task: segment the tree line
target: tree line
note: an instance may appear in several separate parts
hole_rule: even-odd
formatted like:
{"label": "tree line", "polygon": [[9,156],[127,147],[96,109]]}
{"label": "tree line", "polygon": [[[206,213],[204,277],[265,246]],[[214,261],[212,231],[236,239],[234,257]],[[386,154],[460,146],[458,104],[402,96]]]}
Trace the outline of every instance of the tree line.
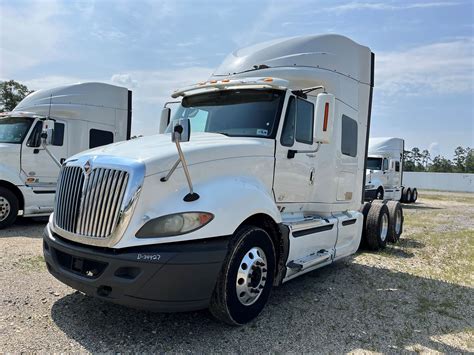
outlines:
{"label": "tree line", "polygon": [[410,150],[404,150],[404,156],[403,167],[404,171],[427,172],[467,173],[474,173],[474,148],[458,146],[454,151],[454,158],[451,160],[439,155],[431,158],[430,152],[426,149],[421,151],[419,148],[415,147]]}

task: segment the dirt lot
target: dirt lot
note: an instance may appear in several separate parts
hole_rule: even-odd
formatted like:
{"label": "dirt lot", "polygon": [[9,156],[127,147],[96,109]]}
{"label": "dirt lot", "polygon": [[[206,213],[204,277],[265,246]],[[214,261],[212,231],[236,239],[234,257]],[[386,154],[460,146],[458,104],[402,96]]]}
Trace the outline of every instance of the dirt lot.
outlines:
{"label": "dirt lot", "polygon": [[41,254],[41,235],[45,221],[23,221],[11,229],[0,231],[0,295],[1,303],[0,326],[0,352],[40,351],[45,352],[136,352],[174,351],[181,352],[318,352],[329,353],[352,352],[474,352],[474,195],[430,192],[420,192],[420,200],[414,205],[404,206],[405,222],[404,233],[398,246],[389,246],[383,253],[360,252],[353,257],[308,274],[274,290],[269,303],[263,314],[253,323],[237,329],[214,322],[206,311],[180,314],[157,314],[135,311],[87,297],[58,282],[47,273]]}

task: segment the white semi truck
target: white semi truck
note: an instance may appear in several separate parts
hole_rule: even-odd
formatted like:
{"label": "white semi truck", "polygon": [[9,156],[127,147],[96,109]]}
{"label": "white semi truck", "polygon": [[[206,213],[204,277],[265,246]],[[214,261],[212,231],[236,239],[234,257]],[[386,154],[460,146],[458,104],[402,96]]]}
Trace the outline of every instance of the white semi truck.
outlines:
{"label": "white semi truck", "polygon": [[404,140],[400,138],[390,137],[369,138],[369,147],[367,161],[365,196],[366,200],[393,200],[408,203],[413,203],[417,200],[418,194],[416,187],[403,186],[403,164]]}
{"label": "white semi truck", "polygon": [[183,311],[209,308],[215,317],[230,324],[239,325],[253,320],[265,306],[272,288],[356,252],[363,237],[375,250],[384,247],[394,226],[387,204],[363,204],[365,172],[374,74],[374,56],[370,49],[340,35],[322,35],[282,39],[255,45],[231,53],[209,80],[175,91],[171,96],[182,101],[171,119],[168,107],[163,110],[160,127],[164,134],[150,136],[87,151],[67,159],[61,170],[55,209],[45,230],[43,250],[49,272],[62,282],[89,295],[120,304],[157,311]]}
{"label": "white semi truck", "polygon": [[[57,179],[60,169],[59,165],[67,158],[81,151],[130,138],[131,120],[131,91],[125,88],[101,83],[82,83],[41,90],[34,92],[21,101],[12,112],[0,116],[0,229],[13,224],[18,215],[29,217],[48,216],[53,210]],[[42,146],[41,137],[43,122],[48,122],[54,130],[54,135],[47,147]]]}

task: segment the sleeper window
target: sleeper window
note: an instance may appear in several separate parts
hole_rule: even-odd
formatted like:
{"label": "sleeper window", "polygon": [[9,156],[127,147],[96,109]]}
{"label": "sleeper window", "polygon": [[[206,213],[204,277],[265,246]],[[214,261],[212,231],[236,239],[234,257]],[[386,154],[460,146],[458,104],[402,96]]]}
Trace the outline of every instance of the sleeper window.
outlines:
{"label": "sleeper window", "polygon": [[54,134],[52,138],[52,145],[55,146],[62,146],[64,141],[65,124],[56,122],[54,124]]}
{"label": "sleeper window", "polygon": [[397,161],[395,163],[395,171],[398,172],[400,171],[400,163],[401,162]]}
{"label": "sleeper window", "polygon": [[342,115],[342,125],[341,146],[341,150],[342,154],[347,155],[353,157],[357,156],[358,133],[358,129],[357,122],[346,115]]}
{"label": "sleeper window", "polygon": [[92,129],[91,128],[89,137],[90,141],[89,144],[89,148],[93,148],[113,143],[114,137],[112,132],[101,130],[96,129]]}

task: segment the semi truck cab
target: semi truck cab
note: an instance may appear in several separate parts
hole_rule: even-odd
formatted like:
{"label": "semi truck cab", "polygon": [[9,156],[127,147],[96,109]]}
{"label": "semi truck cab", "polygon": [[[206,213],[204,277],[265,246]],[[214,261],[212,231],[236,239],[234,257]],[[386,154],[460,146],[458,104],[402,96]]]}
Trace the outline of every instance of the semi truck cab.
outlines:
{"label": "semi truck cab", "polygon": [[[131,112],[131,93],[125,88],[99,83],[83,83],[42,90],[32,93],[19,103],[13,111],[0,116],[0,229],[13,224],[17,216],[31,217],[48,216],[53,210],[57,179],[60,171],[60,165],[69,157],[81,151],[130,138]],[[47,120],[51,120],[54,133],[48,146],[43,146],[41,138],[43,123]]]}
{"label": "semi truck cab", "polygon": [[163,110],[160,123],[160,134],[98,148],[72,156],[61,167],[55,209],[44,232],[44,254],[49,272],[59,280],[89,295],[127,306],[169,312],[209,308],[216,318],[229,324],[240,325],[251,321],[262,311],[273,287],[357,252],[362,238],[375,249],[384,248],[393,230],[392,216],[385,204],[363,204],[365,169],[370,121],[374,56],[368,48],[338,34],[287,38],[256,45],[233,52],[208,80],[174,91],[171,96],[182,100],[172,116],[169,107]]}

